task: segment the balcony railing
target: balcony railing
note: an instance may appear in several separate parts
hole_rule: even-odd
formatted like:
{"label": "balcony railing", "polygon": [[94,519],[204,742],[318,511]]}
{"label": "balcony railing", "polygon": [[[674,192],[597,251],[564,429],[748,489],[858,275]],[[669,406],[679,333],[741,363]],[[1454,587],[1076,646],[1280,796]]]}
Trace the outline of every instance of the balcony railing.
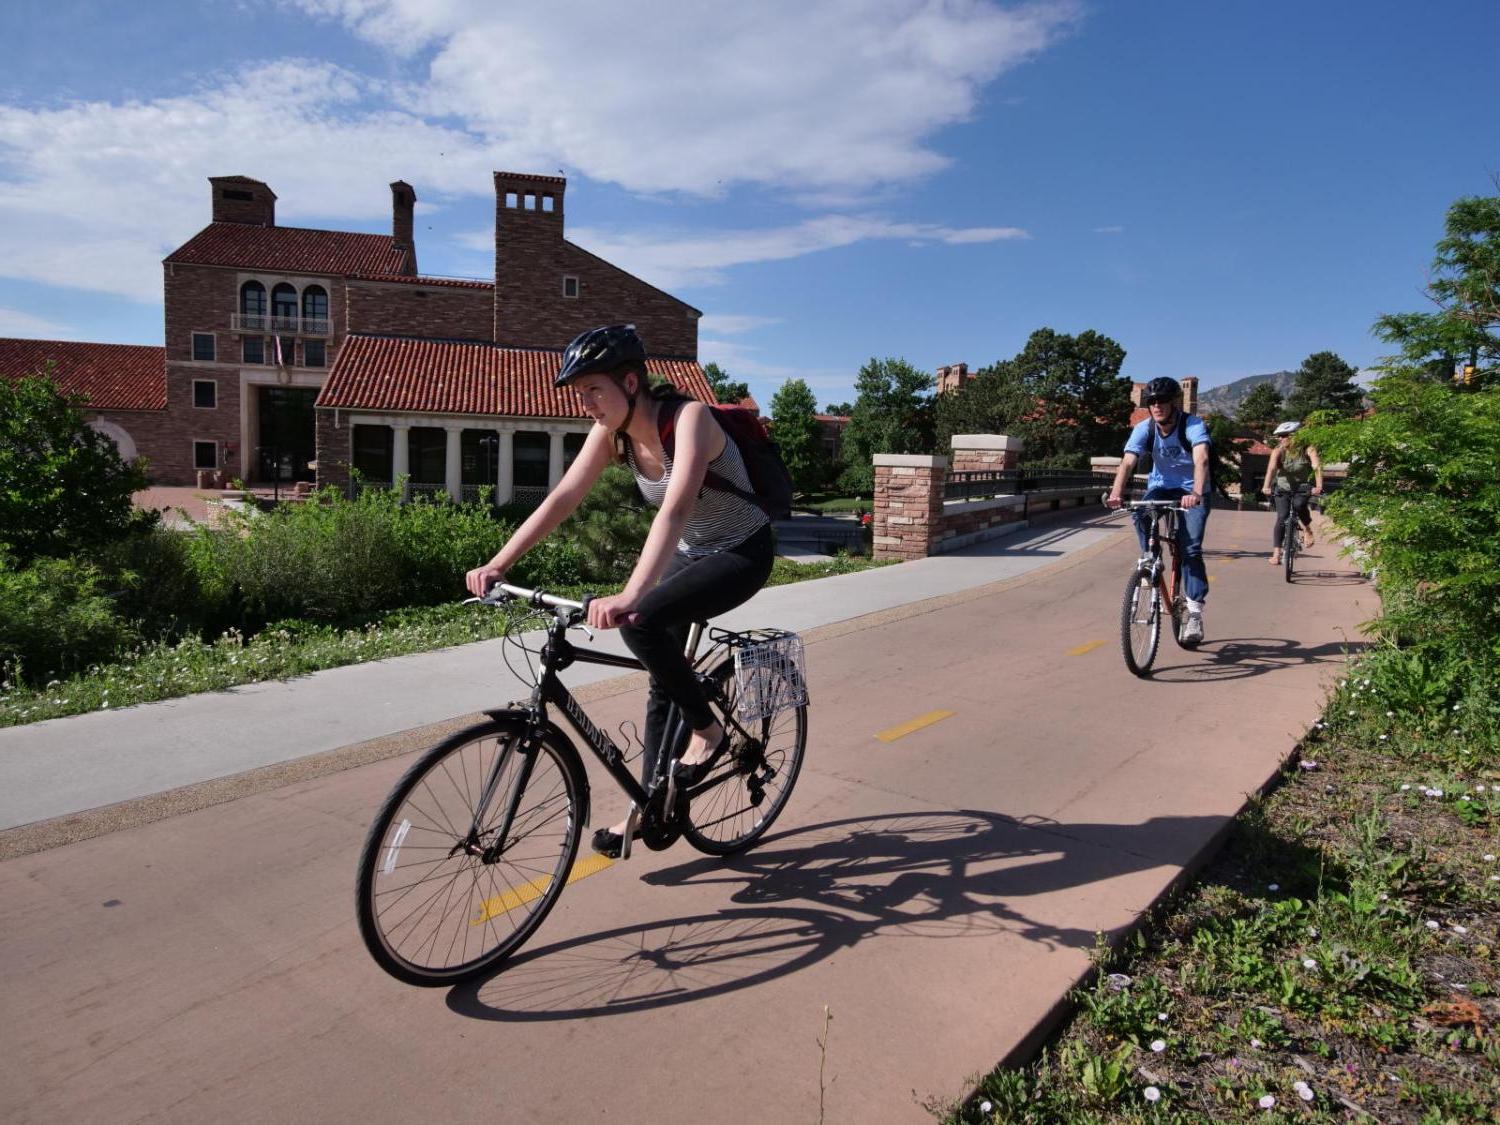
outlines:
{"label": "balcony railing", "polygon": [[326,318],[312,318],[276,316],[263,314],[232,313],[231,318],[231,331],[250,333],[262,332],[281,335],[290,334],[303,336],[326,337],[330,335],[330,321]]}

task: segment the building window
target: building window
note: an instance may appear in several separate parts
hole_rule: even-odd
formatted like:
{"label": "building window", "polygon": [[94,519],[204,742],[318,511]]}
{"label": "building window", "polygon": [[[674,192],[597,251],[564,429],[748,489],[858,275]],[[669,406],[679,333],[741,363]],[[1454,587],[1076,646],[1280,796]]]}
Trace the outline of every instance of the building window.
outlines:
{"label": "building window", "polygon": [[192,333],[192,358],[196,361],[214,361],[216,357],[215,335],[211,333]]}
{"label": "building window", "polygon": [[563,279],[563,296],[566,298],[577,298],[579,295],[579,278],[572,276],[568,276]]}
{"label": "building window", "polygon": [[272,315],[279,319],[286,318],[296,320],[298,307],[296,288],[288,283],[279,283],[272,291]]}
{"label": "building window", "polygon": [[278,366],[296,366],[296,342],[294,337],[277,337],[279,345],[276,360]]}
{"label": "building window", "polygon": [[250,191],[239,189],[221,189],[221,197],[225,199],[241,201],[253,201],[254,197]]}
{"label": "building window", "polygon": [[570,432],[563,435],[563,466],[564,470],[570,467],[577,455],[581,451],[586,437],[585,433]]}
{"label": "building window", "polygon": [[531,192],[527,192],[523,194],[523,206],[525,210],[536,210],[537,204],[537,197],[535,193]]}
{"label": "building window", "polygon": [[309,368],[321,368],[326,366],[326,343],[322,340],[308,339],[303,341],[304,365]]}
{"label": "building window", "polygon": [[249,281],[242,286],[240,292],[240,311],[243,315],[252,316],[265,316],[267,303],[265,287],[257,281]]}
{"label": "building window", "polygon": [[542,206],[542,210],[549,213],[555,211],[555,197],[551,194],[544,194],[541,196]]}
{"label": "building window", "polygon": [[217,406],[216,395],[217,384],[215,380],[193,380],[193,403],[195,408],[213,409]]}
{"label": "building window", "polygon": [[194,466],[195,470],[210,470],[218,468],[218,447],[215,441],[193,441],[193,448]]}
{"label": "building window", "polygon": [[304,319],[317,320],[327,320],[329,315],[329,302],[327,293],[321,286],[311,285],[304,290],[302,296],[302,314]]}
{"label": "building window", "polygon": [[257,336],[245,336],[242,341],[242,362],[246,364],[265,364],[265,343],[264,338]]}
{"label": "building window", "polygon": [[518,207],[518,194],[515,192],[507,192],[505,195],[505,207],[513,209]]}

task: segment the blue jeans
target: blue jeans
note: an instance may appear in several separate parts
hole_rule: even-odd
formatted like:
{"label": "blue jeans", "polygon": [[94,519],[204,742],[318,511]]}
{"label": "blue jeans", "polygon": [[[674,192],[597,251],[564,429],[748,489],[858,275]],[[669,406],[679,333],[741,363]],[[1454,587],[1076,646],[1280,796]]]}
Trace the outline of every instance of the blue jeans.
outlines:
{"label": "blue jeans", "polygon": [[[1209,589],[1202,548],[1211,502],[1205,497],[1197,506],[1180,515],[1177,525],[1177,541],[1184,560],[1186,598],[1200,603],[1206,601]],[[1143,555],[1147,548],[1150,515],[1144,510],[1134,512],[1137,533]],[[1153,488],[1147,491],[1143,500],[1178,500],[1186,494],[1182,489]]]}

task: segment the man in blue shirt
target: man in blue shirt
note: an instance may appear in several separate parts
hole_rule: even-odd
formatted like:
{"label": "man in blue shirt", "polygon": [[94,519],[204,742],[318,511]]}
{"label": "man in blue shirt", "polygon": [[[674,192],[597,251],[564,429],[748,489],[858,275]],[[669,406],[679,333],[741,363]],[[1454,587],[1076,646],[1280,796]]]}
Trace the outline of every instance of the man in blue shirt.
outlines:
{"label": "man in blue shirt", "polygon": [[[1202,614],[1209,589],[1202,547],[1210,507],[1209,466],[1210,437],[1205,423],[1180,409],[1181,387],[1175,379],[1161,377],[1151,380],[1146,389],[1146,405],[1151,415],[1135,426],[1125,446],[1124,455],[1105,504],[1113,510],[1121,507],[1123,490],[1141,456],[1151,453],[1152,467],[1144,500],[1179,499],[1186,512],[1179,524],[1179,541],[1184,555],[1187,616],[1179,636],[1184,645],[1195,646],[1203,639]],[[1136,525],[1143,553],[1147,547],[1148,517],[1144,512],[1136,512]]]}

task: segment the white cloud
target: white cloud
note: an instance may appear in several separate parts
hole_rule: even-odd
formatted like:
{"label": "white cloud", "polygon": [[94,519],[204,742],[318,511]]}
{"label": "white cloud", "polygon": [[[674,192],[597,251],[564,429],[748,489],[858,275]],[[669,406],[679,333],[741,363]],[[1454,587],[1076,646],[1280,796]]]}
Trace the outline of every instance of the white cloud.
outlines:
{"label": "white cloud", "polygon": [[430,51],[422,86],[426,111],[452,115],[499,143],[552,155],[537,167],[565,166],[640,191],[682,191],[713,196],[736,182],[767,185],[789,191],[860,188],[920,178],[948,163],[927,141],[936,130],[970,118],[983,86],[1048,47],[1081,17],[1078,0],[1051,0],[1004,8],[985,0],[838,0],[809,6],[799,0],[658,0],[649,7],[615,0],[579,0],[563,5],[496,5],[490,0],[293,0],[309,13],[340,20],[358,35],[403,58]]}
{"label": "white cloud", "polygon": [[1118,234],[1124,232],[1124,227],[1120,225],[1108,225],[1093,228],[1093,232],[1097,234]]}
{"label": "white cloud", "polygon": [[667,290],[678,286],[714,284],[724,280],[724,272],[730,267],[752,263],[785,260],[866,241],[898,239],[916,243],[966,244],[1028,238],[1027,232],[1018,228],[994,227],[956,229],[930,224],[905,223],[867,216],[825,215],[790,226],[760,230],[722,231],[675,235],[646,232],[613,233],[586,227],[570,232],[570,239],[611,262]]}
{"label": "white cloud", "polygon": [[699,333],[718,334],[735,335],[780,323],[779,318],[736,314],[706,314],[699,321]]}
{"label": "white cloud", "polygon": [[76,334],[71,327],[18,310],[0,307],[0,336],[39,339],[74,339]]}

